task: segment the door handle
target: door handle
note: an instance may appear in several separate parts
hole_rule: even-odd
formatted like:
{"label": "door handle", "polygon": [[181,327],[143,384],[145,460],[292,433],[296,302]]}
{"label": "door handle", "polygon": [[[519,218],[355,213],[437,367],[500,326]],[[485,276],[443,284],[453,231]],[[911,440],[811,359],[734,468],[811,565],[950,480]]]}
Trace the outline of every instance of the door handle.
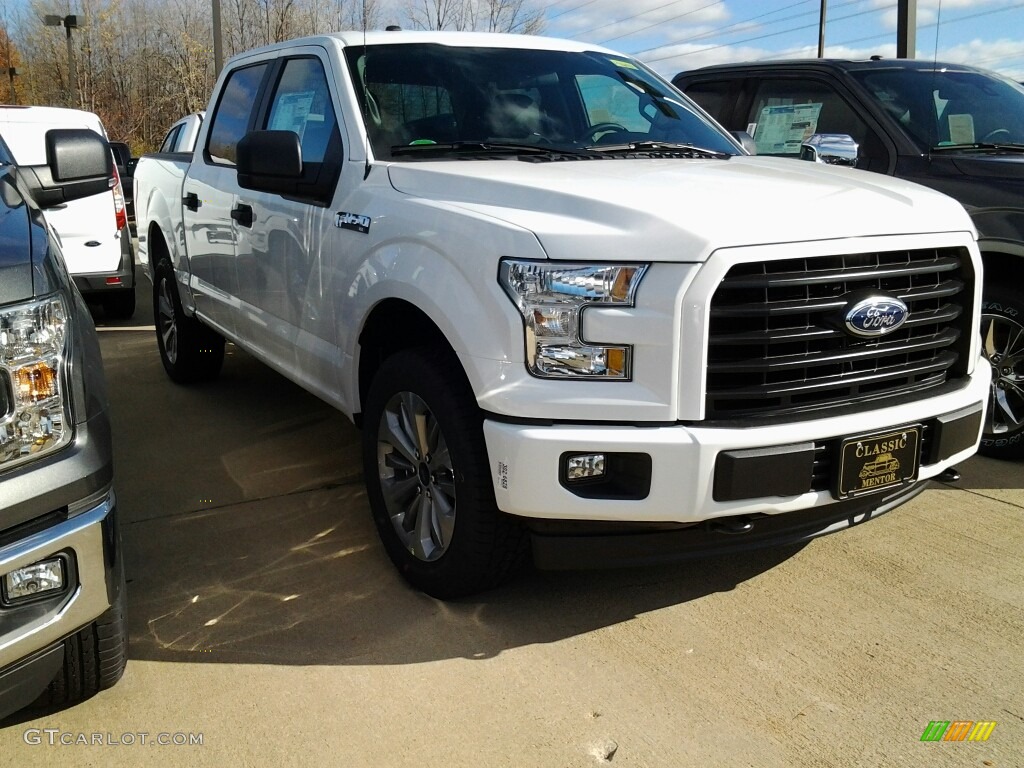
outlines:
{"label": "door handle", "polygon": [[182,204],[191,211],[196,212],[201,205],[197,193],[191,192],[182,197]]}
{"label": "door handle", "polygon": [[245,204],[240,204],[231,210],[230,217],[241,226],[251,228],[254,221],[254,216],[252,206]]}

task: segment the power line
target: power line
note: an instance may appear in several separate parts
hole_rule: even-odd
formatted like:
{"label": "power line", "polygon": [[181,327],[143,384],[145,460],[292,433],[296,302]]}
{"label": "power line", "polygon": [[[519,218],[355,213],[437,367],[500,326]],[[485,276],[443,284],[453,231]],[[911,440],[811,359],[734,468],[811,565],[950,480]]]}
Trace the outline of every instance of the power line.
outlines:
{"label": "power line", "polygon": [[[808,29],[818,29],[818,24],[816,23],[756,36],[713,46],[702,48],[697,50],[671,54],[654,58],[644,58],[645,63],[649,63],[696,54],[731,46],[791,33]],[[836,18],[833,21],[840,21],[886,10],[885,8],[873,8]],[[679,44],[678,42],[662,46],[658,46],[655,50]]]}
{"label": "power line", "polygon": [[559,18],[571,12],[579,9],[583,7],[591,4],[598,0],[586,0],[586,2],[581,3],[575,6],[569,8],[553,16],[547,17],[547,21]]}
{"label": "power line", "polygon": [[[943,22],[946,26],[963,21],[971,19],[1003,12],[1019,8],[1024,7],[1024,2],[1012,5],[957,17]],[[925,25],[920,25],[918,29],[925,29],[937,26],[936,21]]]}
{"label": "power line", "polygon": [[672,1],[640,13],[628,17],[603,24],[574,34],[573,37],[583,36],[595,31],[614,25],[623,23],[678,3],[681,0],[672,0]]}
{"label": "power line", "polygon": [[641,32],[663,23],[676,20],[693,14],[711,7],[722,4],[725,0],[716,0],[716,1],[671,18],[656,22],[636,30],[626,33],[601,41],[601,45],[609,42]]}
{"label": "power line", "polygon": [[[805,4],[812,0],[803,0],[781,8],[720,27],[692,36],[638,51],[632,51],[631,55],[637,56],[671,46],[715,36],[763,17]],[[796,14],[784,17],[767,22],[768,25],[805,17],[813,13],[817,15],[817,11]],[[863,2],[865,0],[847,0],[847,2],[836,4],[833,9]]]}

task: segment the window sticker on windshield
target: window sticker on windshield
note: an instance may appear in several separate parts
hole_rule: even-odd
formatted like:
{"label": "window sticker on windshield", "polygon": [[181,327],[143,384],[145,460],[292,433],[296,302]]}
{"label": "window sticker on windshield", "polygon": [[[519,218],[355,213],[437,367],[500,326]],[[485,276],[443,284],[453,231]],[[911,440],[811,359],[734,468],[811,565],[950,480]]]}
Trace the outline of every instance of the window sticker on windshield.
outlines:
{"label": "window sticker on windshield", "polygon": [[754,136],[759,154],[798,154],[802,143],[816,132],[818,122],[823,103],[776,106],[766,106],[761,111]]}
{"label": "window sticker on windshield", "polygon": [[972,114],[950,114],[948,118],[950,141],[954,144],[970,144],[975,143],[975,132]]}
{"label": "window sticker on windshield", "polygon": [[625,60],[615,59],[609,59],[609,62],[616,66],[628,69],[636,70],[639,68],[631,62]]}

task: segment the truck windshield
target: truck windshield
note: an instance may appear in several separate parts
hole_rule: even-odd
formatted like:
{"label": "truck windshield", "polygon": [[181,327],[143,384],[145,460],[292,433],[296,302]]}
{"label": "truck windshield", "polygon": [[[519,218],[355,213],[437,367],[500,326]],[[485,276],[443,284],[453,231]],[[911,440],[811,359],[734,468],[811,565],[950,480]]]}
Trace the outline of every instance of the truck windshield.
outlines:
{"label": "truck windshield", "polygon": [[[741,154],[729,137],[699,113],[693,103],[637,61],[602,53],[526,49],[454,47],[435,44],[393,44],[346,49],[348,63],[358,94],[375,158],[414,161],[421,154],[404,148],[423,146],[501,145],[504,156],[516,145],[573,153],[630,144],[690,145],[728,155]],[[443,152],[430,151],[422,154],[436,160]]]}
{"label": "truck windshield", "polygon": [[850,72],[875,99],[899,121],[923,151],[938,148],[987,144],[1024,146],[1024,88],[1012,81],[994,74],[941,67],[937,69],[867,69]]}

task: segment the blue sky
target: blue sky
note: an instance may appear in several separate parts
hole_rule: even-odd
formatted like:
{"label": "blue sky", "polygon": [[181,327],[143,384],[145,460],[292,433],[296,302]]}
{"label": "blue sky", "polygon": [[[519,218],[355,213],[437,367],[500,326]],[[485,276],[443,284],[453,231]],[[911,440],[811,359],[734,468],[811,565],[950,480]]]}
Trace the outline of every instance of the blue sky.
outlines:
{"label": "blue sky", "polygon": [[[550,0],[547,5],[545,34],[595,42],[636,56],[664,74],[671,75],[681,70],[725,62],[817,56],[820,0],[627,0]],[[989,68],[1019,80],[1024,80],[1024,0],[917,0],[917,58],[937,59]],[[826,56],[862,59],[874,54],[896,56],[897,0],[827,0]]]}

